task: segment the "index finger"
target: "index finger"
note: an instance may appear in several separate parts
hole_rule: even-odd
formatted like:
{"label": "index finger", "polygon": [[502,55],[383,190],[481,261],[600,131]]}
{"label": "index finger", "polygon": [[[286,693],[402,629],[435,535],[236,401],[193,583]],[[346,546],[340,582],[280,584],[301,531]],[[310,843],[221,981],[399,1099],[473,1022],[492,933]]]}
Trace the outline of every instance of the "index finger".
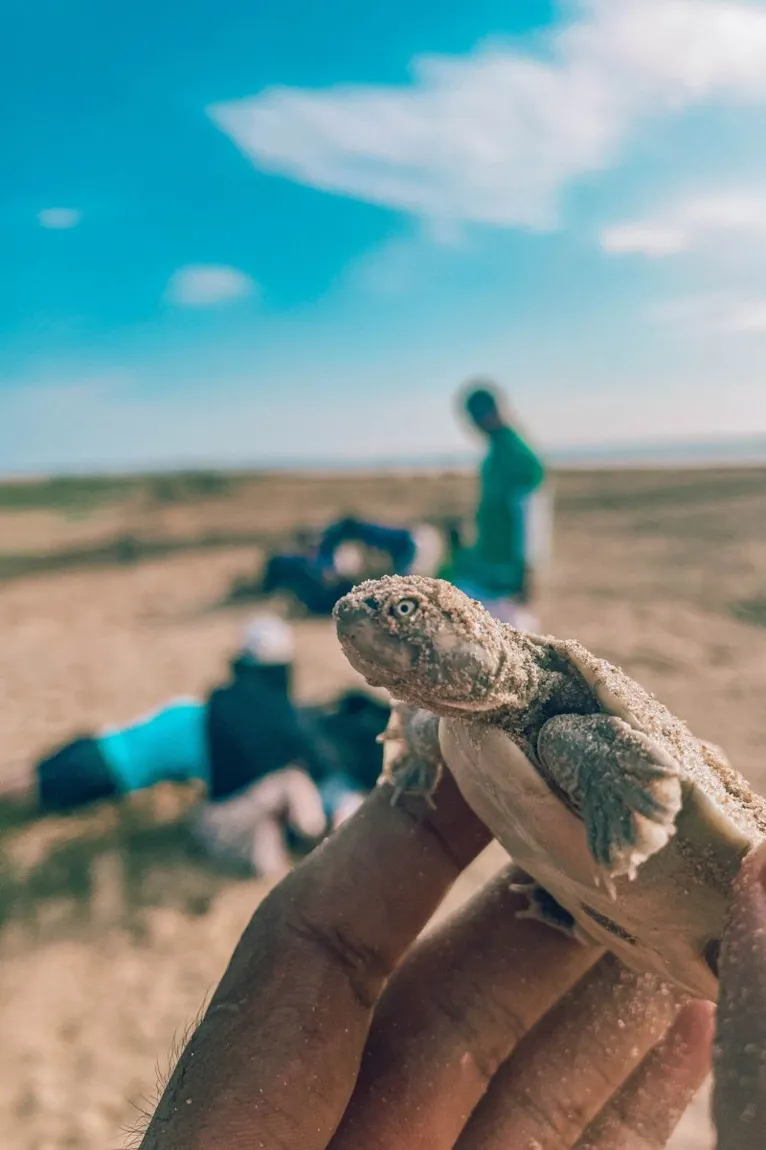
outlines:
{"label": "index finger", "polygon": [[715,1055],[714,1114],[718,1135],[718,1150],[761,1150],[766,1142],[766,848],[766,844],[746,858],[736,882],[721,949],[719,968],[720,987]]}
{"label": "index finger", "polygon": [[321,1150],[333,1134],[353,1089],[374,1006],[392,970],[433,913],[461,871],[491,839],[489,833],[467,806],[446,771],[431,812],[420,801],[391,807],[391,787],[378,788],[350,820],[279,885],[259,907],[241,939],[206,1014],[180,1058],[142,1143],[144,1150],[213,1150],[264,1145],[302,1150]]}

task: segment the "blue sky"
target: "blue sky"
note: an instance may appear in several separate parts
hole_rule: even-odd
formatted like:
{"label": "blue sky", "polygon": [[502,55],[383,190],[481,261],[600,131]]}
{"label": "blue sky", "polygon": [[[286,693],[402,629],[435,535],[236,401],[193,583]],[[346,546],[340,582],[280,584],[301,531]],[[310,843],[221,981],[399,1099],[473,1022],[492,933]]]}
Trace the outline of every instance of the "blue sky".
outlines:
{"label": "blue sky", "polygon": [[453,414],[452,394],[468,373],[492,374],[507,387],[526,426],[544,447],[766,431],[766,149],[766,4],[707,0],[586,0],[553,4],[535,0],[391,0],[387,5],[360,5],[357,0],[169,0],[114,6],[95,0],[10,0],[0,81],[6,120],[0,162],[0,468],[4,471],[193,462],[254,463],[285,459],[365,459],[458,451],[467,441]]}

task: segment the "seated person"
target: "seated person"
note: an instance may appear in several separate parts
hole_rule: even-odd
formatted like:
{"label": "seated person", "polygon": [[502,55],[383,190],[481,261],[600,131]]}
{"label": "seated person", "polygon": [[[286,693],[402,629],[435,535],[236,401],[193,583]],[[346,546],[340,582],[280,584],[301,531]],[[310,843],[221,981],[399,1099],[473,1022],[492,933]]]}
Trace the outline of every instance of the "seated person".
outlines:
{"label": "seated person", "polygon": [[323,837],[330,821],[320,790],[304,770],[286,767],[261,778],[229,798],[202,804],[190,819],[192,835],[208,854],[226,863],[244,868],[263,878],[280,879],[291,867],[290,838],[305,846],[313,845]]}
{"label": "seated person", "polygon": [[131,793],[164,781],[202,781],[208,794],[191,818],[192,833],[207,851],[225,862],[236,862],[270,878],[282,874],[289,862],[288,841],[301,848],[314,845],[327,829],[336,827],[358,807],[381,773],[382,753],[377,737],[388,722],[389,706],[362,692],[348,692],[322,706],[298,707],[291,702],[293,643],[290,627],[278,618],[258,617],[246,629],[242,646],[231,663],[231,680],[213,690],[206,701],[180,698],[124,727],[112,727],[75,739],[39,762],[30,778],[0,788],[2,797],[32,802],[40,813],[76,809],[95,801]]}
{"label": "seated person", "polygon": [[210,801],[218,801],[240,791],[255,780],[287,766],[303,766],[316,780],[335,772],[337,766],[332,747],[290,697],[293,650],[292,629],[281,619],[266,616],[255,619],[246,629],[243,645],[231,663],[231,680],[213,690],[206,701],[188,698],[177,699],[124,727],[109,727],[96,734],[84,734],[37,762],[31,776],[2,787],[3,797],[30,800],[39,812],[69,810],[100,799],[134,792],[164,781],[203,781]]}
{"label": "seated person", "polygon": [[307,716],[332,745],[340,773],[351,780],[355,787],[366,793],[375,786],[382,769],[382,746],[378,739],[386,727],[390,713],[390,704],[387,697],[378,697],[366,690],[348,690],[329,702],[304,708]]}
{"label": "seated person", "polygon": [[362,691],[346,691],[336,700],[304,709],[305,715],[333,748],[337,769],[315,782],[308,773],[288,767],[264,777],[229,798],[203,805],[192,819],[192,833],[207,853],[272,880],[283,876],[291,865],[290,846],[302,850],[313,845],[330,829],[336,829],[357,810],[379,778],[382,768],[382,746],[378,739],[388,723],[390,705]]}
{"label": "seated person", "polygon": [[347,691],[331,703],[311,708],[312,718],[333,746],[340,768],[318,785],[324,803],[328,825],[334,829],[355,811],[380,777],[383,765],[383,750],[379,738],[385,729],[390,715],[390,703],[363,691]]}

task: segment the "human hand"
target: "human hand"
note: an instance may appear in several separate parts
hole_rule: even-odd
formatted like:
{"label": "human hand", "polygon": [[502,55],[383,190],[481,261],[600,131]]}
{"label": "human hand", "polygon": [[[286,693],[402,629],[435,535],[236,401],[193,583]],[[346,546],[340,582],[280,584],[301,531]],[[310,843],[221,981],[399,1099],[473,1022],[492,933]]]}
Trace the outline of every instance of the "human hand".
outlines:
{"label": "human hand", "polygon": [[[704,1003],[681,1003],[654,979],[634,975],[595,948],[587,949],[535,921],[515,917],[522,900],[510,891],[508,872],[493,881],[454,917],[417,937],[460,872],[488,842],[489,835],[462,800],[450,775],[444,775],[433,812],[407,800],[392,808],[389,788],[378,788],[349,822],[284,880],[258,908],[199,1027],[181,1056],[142,1143],[144,1150],[237,1150],[259,1146],[295,1150],[486,1150],[659,1150],[708,1071],[713,1009]],[[766,955],[753,944],[766,923],[765,897],[754,876],[766,867],[765,855],[751,863],[740,885],[721,961],[724,981],[717,1100],[721,1150],[748,1150],[762,1143],[764,1081],[757,1079],[758,1060],[744,1052],[743,1039],[763,1051],[766,1029],[743,1005],[747,984],[762,986],[761,1011],[766,1010]],[[752,1108],[756,1141],[743,1140],[742,1106]],[[751,1076],[746,1087],[728,1077],[735,1072]]]}

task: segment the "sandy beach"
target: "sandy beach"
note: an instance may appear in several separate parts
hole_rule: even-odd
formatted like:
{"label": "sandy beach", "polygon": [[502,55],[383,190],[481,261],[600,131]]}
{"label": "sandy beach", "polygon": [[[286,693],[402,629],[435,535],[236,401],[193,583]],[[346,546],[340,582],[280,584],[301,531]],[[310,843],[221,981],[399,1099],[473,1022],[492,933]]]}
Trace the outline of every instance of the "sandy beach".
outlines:
{"label": "sandy beach", "polygon": [[[223,970],[233,945],[267,887],[217,872],[196,855],[178,819],[194,796],[161,788],[118,809],[108,804],[76,817],[3,827],[0,839],[0,1029],[0,1118],[4,1144],[19,1150],[94,1150],[130,1144],[128,1132],[155,1098],[157,1078]],[[3,736],[0,770],[8,772],[74,732],[128,719],[173,695],[202,692],[220,677],[251,606],[218,607],[234,579],[253,573],[263,545],[346,510],[391,520],[465,512],[474,497],[469,476],[429,475],[241,477],[217,490],[175,496],[142,486],[80,507],[0,505],[0,702]],[[632,673],[705,738],[723,745],[735,765],[761,790],[766,789],[766,537],[766,470],[571,472],[558,476],[555,564],[542,608],[545,630],[573,637]],[[355,681],[326,620],[298,620],[298,690],[304,699],[318,698]],[[677,1132],[672,1150],[708,1150],[712,1143],[704,1092]],[[461,900],[498,865],[501,856],[492,849],[462,878],[449,903]]]}

